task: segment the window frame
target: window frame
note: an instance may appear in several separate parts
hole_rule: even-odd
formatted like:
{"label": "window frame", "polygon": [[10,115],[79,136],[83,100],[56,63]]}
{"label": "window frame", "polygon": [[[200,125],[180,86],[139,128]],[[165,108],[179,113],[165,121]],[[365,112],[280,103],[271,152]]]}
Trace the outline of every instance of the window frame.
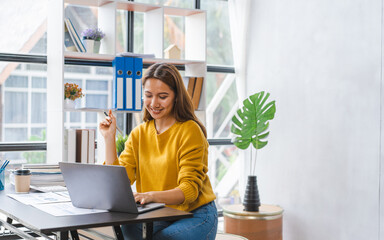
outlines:
{"label": "window frame", "polygon": [[[21,151],[46,151],[47,147],[46,141],[42,142],[20,142],[16,143],[0,142],[0,152]],[[29,63],[38,64],[47,64],[47,56],[45,55],[28,54],[6,53],[0,53],[0,61],[7,62]],[[112,61],[76,59],[67,58],[63,61],[65,65],[85,66],[108,67],[112,67]],[[127,17],[128,24],[127,39],[128,43],[127,45],[128,51],[133,51],[134,36],[133,32],[134,28],[134,17],[133,12],[128,12]],[[234,66],[207,65],[207,72],[220,73],[235,73],[235,69]],[[233,145],[230,139],[208,139],[209,145]],[[132,129],[132,114],[127,113],[126,128],[127,135]],[[201,5],[201,0],[195,0],[195,9],[200,9]],[[185,70],[184,66],[179,65],[175,66],[180,70]],[[148,68],[150,64],[144,64],[143,67]]]}

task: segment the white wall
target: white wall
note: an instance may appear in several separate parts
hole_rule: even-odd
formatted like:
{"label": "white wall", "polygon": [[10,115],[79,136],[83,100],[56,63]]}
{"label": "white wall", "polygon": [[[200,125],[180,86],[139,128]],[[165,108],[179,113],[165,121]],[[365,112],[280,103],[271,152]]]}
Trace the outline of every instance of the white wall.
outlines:
{"label": "white wall", "polygon": [[256,169],[261,199],[262,203],[278,204],[284,208],[284,240],[365,240],[384,239],[383,234],[380,239],[380,198],[380,154],[381,122],[380,118],[382,70],[381,57],[382,0],[293,0],[289,1],[269,0],[254,0],[252,4],[250,28],[250,39],[247,80],[248,95],[265,89],[272,94],[270,98],[276,100],[277,111],[275,119],[271,121],[269,143],[265,148],[259,151]]}

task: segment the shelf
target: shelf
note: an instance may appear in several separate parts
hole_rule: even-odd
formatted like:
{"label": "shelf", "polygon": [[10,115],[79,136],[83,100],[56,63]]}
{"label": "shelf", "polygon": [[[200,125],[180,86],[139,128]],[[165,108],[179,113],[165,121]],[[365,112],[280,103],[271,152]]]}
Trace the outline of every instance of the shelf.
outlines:
{"label": "shelf", "polygon": [[93,7],[100,7],[112,3],[116,2],[116,9],[129,11],[140,12],[145,13],[154,10],[164,8],[164,14],[168,15],[179,16],[189,16],[205,12],[205,10],[195,9],[187,9],[175,7],[163,6],[153,5],[142,3],[124,1],[102,0],[65,0],[65,3],[75,5]]}
{"label": "shelf", "polygon": [[[107,112],[109,111],[109,107],[108,109],[90,108],[84,108],[66,109],[64,107],[63,111],[66,112]],[[134,111],[122,110],[118,110],[111,108],[112,112],[118,113],[116,112],[123,113],[141,113],[141,111]]]}
{"label": "shelf", "polygon": [[[92,60],[99,60],[112,61],[115,57],[115,55],[105,54],[86,53],[74,52],[70,52],[68,51],[64,54],[66,59],[70,59],[69,58],[73,59]],[[172,59],[152,58],[144,58],[142,63],[147,63],[151,64],[160,62],[165,63],[167,63],[176,65],[195,64],[205,64],[205,62],[203,61],[188,60],[176,59]]]}
{"label": "shelf", "polygon": [[115,3],[116,3],[116,9],[123,10],[139,12],[146,12],[157,9],[161,8],[160,6],[152,5],[141,3],[132,2],[124,1],[103,0],[65,0],[66,5],[67,4],[76,5],[90,7],[101,7],[108,4]]}
{"label": "shelf", "polygon": [[67,4],[77,5],[91,7],[98,7],[103,6],[110,3],[115,2],[111,0],[65,0],[64,2]]}
{"label": "shelf", "polygon": [[104,54],[88,53],[74,52],[66,51],[64,54],[65,58],[81,59],[86,60],[99,60],[112,61],[115,57],[115,55],[108,54]]}
{"label": "shelf", "polygon": [[205,61],[199,61],[189,60],[171,59],[153,58],[151,59],[143,59],[143,63],[147,63],[151,64],[160,62],[163,63],[167,63],[175,65],[179,65],[194,64],[205,64]]}
{"label": "shelf", "polygon": [[205,10],[195,9],[185,9],[173,7],[164,7],[164,14],[168,15],[179,16],[189,16],[197,14],[203,13],[207,12]]}
{"label": "shelf", "polygon": [[123,10],[139,12],[147,12],[161,8],[161,6],[152,5],[141,3],[130,2],[124,1],[116,1],[117,4],[116,9]]}
{"label": "shelf", "polygon": [[[65,64],[73,64],[77,65],[109,67],[117,54],[116,41],[118,24],[123,24],[117,20],[120,11],[138,12],[143,15],[143,52],[154,54],[154,58],[142,56],[145,67],[155,63],[167,63],[172,64],[183,70],[185,76],[204,77],[206,80],[206,38],[207,28],[206,23],[207,11],[199,9],[186,9],[175,7],[141,3],[124,0],[52,0],[47,2],[49,10],[47,17],[47,80],[47,98],[51,100],[47,102],[47,151],[47,162],[65,161],[67,157],[64,126],[65,114],[72,112],[95,112],[99,120],[105,117],[103,111],[109,111],[108,107],[110,100],[99,108],[84,108],[66,109],[63,103],[64,81]],[[106,35],[101,44],[100,54],[65,51],[64,42],[64,20],[67,16],[65,9],[68,6],[90,7],[97,12],[97,27],[103,30]],[[168,16],[176,16],[184,19],[184,59],[164,59],[164,43],[165,35],[164,26]],[[194,112],[201,121],[205,123],[205,94],[206,82],[204,80],[199,109]],[[104,139],[98,134],[98,155],[100,160],[105,157]],[[119,111],[112,109],[114,113],[140,113],[143,111]]]}

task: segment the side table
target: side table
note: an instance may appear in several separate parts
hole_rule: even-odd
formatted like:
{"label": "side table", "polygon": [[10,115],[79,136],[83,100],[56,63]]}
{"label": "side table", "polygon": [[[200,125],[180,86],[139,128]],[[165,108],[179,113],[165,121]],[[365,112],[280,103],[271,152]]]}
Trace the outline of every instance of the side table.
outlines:
{"label": "side table", "polygon": [[243,236],[251,240],[282,240],[282,216],[283,210],[280,206],[263,204],[259,208],[259,212],[252,212],[244,211],[244,206],[240,204],[235,205],[230,205],[222,206],[223,210],[224,220],[224,232]]}

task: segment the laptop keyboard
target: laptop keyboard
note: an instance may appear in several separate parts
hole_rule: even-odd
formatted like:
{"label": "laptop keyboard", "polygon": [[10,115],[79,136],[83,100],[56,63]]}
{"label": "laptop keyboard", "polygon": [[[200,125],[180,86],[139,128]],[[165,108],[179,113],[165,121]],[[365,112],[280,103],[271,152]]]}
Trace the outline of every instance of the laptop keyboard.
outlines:
{"label": "laptop keyboard", "polygon": [[144,204],[136,203],[137,208],[140,209],[138,208],[143,208],[145,205]]}

